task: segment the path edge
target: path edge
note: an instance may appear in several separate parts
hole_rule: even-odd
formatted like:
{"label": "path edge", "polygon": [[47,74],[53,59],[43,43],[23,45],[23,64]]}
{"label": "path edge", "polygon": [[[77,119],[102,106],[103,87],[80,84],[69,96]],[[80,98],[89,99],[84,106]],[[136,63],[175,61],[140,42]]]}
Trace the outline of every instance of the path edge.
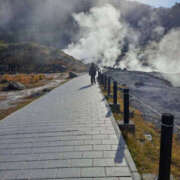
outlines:
{"label": "path edge", "polygon": [[[128,147],[123,137],[121,138],[123,139],[125,146],[125,150],[124,155],[125,153],[125,158],[130,169],[132,175],[133,180],[140,180],[142,179],[136,167],[134,160],[133,160],[128,148]],[[104,98],[104,102],[107,109],[110,114],[109,118],[110,118],[114,129],[117,137],[119,139],[122,134],[115,119],[114,118],[113,114],[109,105],[106,99],[102,93],[101,89],[100,88],[98,83],[98,88],[102,97]]]}

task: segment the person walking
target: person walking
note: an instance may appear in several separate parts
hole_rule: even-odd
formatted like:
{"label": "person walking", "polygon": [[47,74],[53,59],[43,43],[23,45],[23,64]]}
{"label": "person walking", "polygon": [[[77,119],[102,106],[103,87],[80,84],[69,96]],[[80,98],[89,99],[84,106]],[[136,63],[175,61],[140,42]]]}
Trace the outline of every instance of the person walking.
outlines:
{"label": "person walking", "polygon": [[96,79],[95,76],[96,78],[96,73],[97,69],[95,64],[93,63],[91,63],[91,65],[89,69],[89,74],[91,77],[91,85],[96,84]]}

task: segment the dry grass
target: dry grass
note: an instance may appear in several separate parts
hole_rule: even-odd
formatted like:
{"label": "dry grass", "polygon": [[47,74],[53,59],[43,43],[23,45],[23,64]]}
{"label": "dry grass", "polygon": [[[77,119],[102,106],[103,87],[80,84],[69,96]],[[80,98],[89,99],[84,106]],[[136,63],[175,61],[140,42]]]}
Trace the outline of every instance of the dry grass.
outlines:
{"label": "dry grass", "polygon": [[32,84],[36,83],[44,79],[46,79],[46,76],[43,74],[18,74],[14,75],[6,74],[4,75],[2,75],[1,80],[2,81],[13,81],[17,82],[16,81],[21,83],[25,85]]}
{"label": "dry grass", "polygon": [[[53,76],[47,76],[43,74],[17,74],[13,75],[9,74],[5,74],[1,76],[0,77],[0,81],[3,82],[10,81],[19,82],[23,84],[28,88],[30,88],[42,86],[46,84],[46,80],[48,80],[48,81],[53,79]],[[6,86],[6,83],[1,83],[0,85],[0,89],[1,89]]]}
{"label": "dry grass", "polygon": [[2,101],[6,100],[7,97],[5,96],[0,96],[0,101]]}
{"label": "dry grass", "polygon": [[[128,146],[132,156],[137,166],[138,170],[141,174],[146,173],[150,173],[157,174],[158,172],[159,161],[160,141],[160,130],[156,128],[153,124],[144,120],[139,110],[132,107],[130,107],[130,109],[135,111],[135,116],[131,120],[135,122],[136,128],[135,136],[130,134],[124,134],[124,137]],[[175,134],[174,136],[173,141],[172,163],[171,170],[173,175],[178,179],[180,179],[180,143],[177,139]],[[121,112],[123,112],[123,95],[122,93],[118,93],[118,102],[121,106]],[[114,113],[114,115],[115,119],[119,121],[123,119],[123,115]],[[145,134],[151,134],[152,138],[152,142],[145,139]],[[109,98],[107,102],[112,103],[112,98]],[[104,96],[108,94],[103,90]]]}

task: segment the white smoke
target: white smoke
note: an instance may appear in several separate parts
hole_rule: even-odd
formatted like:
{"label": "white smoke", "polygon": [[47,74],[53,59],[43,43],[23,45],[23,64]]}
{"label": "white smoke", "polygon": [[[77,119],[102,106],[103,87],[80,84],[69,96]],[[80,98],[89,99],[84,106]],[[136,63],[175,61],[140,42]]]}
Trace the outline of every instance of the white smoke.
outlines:
{"label": "white smoke", "polygon": [[[78,25],[80,29],[80,33],[76,35],[79,37],[79,41],[70,44],[64,51],[69,54],[88,63],[93,62],[99,63],[103,65],[112,66],[116,65],[116,67],[125,68],[129,70],[144,71],[148,72],[153,71],[157,71],[161,72],[164,77],[169,80],[175,85],[180,85],[180,82],[173,73],[180,73],[180,53],[179,49],[180,45],[180,30],[178,29],[171,31],[165,35],[165,29],[160,25],[155,12],[149,20],[153,23],[148,22],[147,18],[141,18],[138,24],[139,28],[143,27],[147,23],[148,27],[150,23],[154,25],[150,27],[152,32],[151,35],[153,40],[147,46],[143,48],[139,46],[139,41],[140,33],[139,33],[133,29],[125,22],[121,16],[120,10],[109,4],[94,7],[87,13],[73,14],[74,19]],[[129,45],[128,51],[124,56],[122,60],[117,63],[117,59],[123,54],[122,50],[127,40]]]}
{"label": "white smoke", "polygon": [[148,58],[148,62],[153,65],[156,69],[162,72],[169,73],[179,73],[180,71],[180,49],[179,51],[180,45],[180,29],[170,31],[167,35],[166,34],[163,38],[159,43],[154,43],[154,48],[152,48],[152,44],[151,43],[151,47],[147,47],[145,54],[146,54]]}
{"label": "white smoke", "polygon": [[124,58],[119,62],[119,66],[121,69],[125,69],[138,71],[151,72],[152,70],[152,66],[151,68],[148,64],[148,66],[145,66],[142,61],[140,61],[142,54],[140,54],[140,49],[132,47],[130,49]]}
{"label": "white smoke", "polygon": [[[89,13],[85,13],[73,14],[74,19],[78,25],[81,31],[77,35],[79,38],[78,42],[72,43],[64,51],[78,59],[84,60],[86,63],[93,62],[97,62],[103,65],[111,66],[115,65],[122,68],[122,69],[126,68],[130,70],[148,71],[152,71],[151,67],[144,66],[142,61],[140,61],[140,57],[142,56],[142,52],[139,47],[139,42],[140,32],[138,32],[133,29],[125,22],[121,16],[120,10],[109,4],[105,4],[105,6],[102,2],[97,4],[99,5],[91,9]],[[155,26],[152,33],[145,32],[148,34],[152,34],[153,38],[157,39],[162,37],[164,33],[164,28],[159,25],[159,21],[155,13],[153,13],[150,21],[153,23],[149,23],[148,18],[141,18],[138,24],[139,28],[143,28],[146,24],[147,27],[150,24],[155,24]],[[122,49],[128,39],[129,46],[129,51],[123,59],[119,64],[116,63],[118,58],[122,55]]]}
{"label": "white smoke", "polygon": [[89,9],[92,5],[91,0],[87,1],[81,0],[0,0],[0,39],[6,42],[22,42],[26,41],[35,42],[45,45],[59,47],[57,48],[62,48],[66,47],[69,42],[74,39],[74,31],[76,31],[76,27],[74,26],[72,21],[71,16],[73,12],[80,12]]}
{"label": "white smoke", "polygon": [[180,49],[179,51],[180,45],[180,29],[175,29],[171,31],[166,35],[163,38],[159,43],[151,43],[151,47],[148,47],[145,52],[145,56],[147,56],[148,62],[150,64],[158,71],[161,72],[164,77],[165,78],[171,82],[174,86],[180,86]]}
{"label": "white smoke", "polygon": [[8,1],[5,2],[0,5],[0,26],[2,26],[6,25],[13,16],[12,10],[11,6],[10,6]]}
{"label": "white smoke", "polygon": [[[129,70],[148,71],[157,71],[165,73],[164,76],[175,83],[180,82],[179,78],[175,80],[176,74],[180,72],[180,53],[179,49],[180,45],[180,29],[174,29],[165,35],[165,30],[162,26],[161,20],[157,10],[153,10],[149,7],[141,6],[140,3],[132,4],[130,5],[127,1],[111,0],[94,0],[90,1],[78,0],[64,1],[54,0],[38,1],[34,0],[30,3],[24,0],[23,3],[18,0],[1,0],[0,7],[0,28],[5,30],[11,23],[20,18],[19,24],[26,21],[25,29],[19,32],[19,36],[15,34],[18,39],[24,41],[31,39],[40,42],[51,45],[56,41],[60,46],[64,47],[66,42],[74,41],[76,42],[70,44],[65,51],[69,54],[88,63],[91,62],[96,62],[103,65],[125,68]],[[32,13],[29,18],[21,19],[21,14],[26,14],[24,11],[30,6]],[[149,43],[149,45],[143,48],[139,45],[142,40]],[[132,18],[138,19],[137,24],[131,26],[126,22],[135,22]],[[124,55],[123,49],[128,42],[128,51]],[[70,19],[72,12],[80,12],[82,13],[72,14],[76,24]],[[74,32],[77,26],[79,27],[79,34]],[[27,29],[30,34],[23,32]],[[89,11],[88,13],[82,12],[80,11]],[[30,33],[29,29],[34,32]],[[137,28],[136,30],[131,27]]]}
{"label": "white smoke", "polygon": [[[165,72],[174,72],[176,66],[179,61],[177,57],[180,55],[179,46],[180,48],[180,43],[179,39],[180,35],[180,30],[174,30],[169,33],[163,37],[164,33],[164,28],[158,25],[154,27],[152,35],[163,39],[158,43],[155,41],[150,42],[148,46],[143,50],[140,49],[138,43],[138,39],[140,35],[126,24],[121,17],[120,10],[116,8],[109,4],[106,5],[95,7],[91,9],[87,14],[83,12],[78,14],[73,14],[74,19],[78,25],[80,29],[78,36],[79,38],[78,42],[72,43],[64,51],[79,59],[82,59],[86,62],[96,62],[101,61],[102,64],[111,66],[115,65],[118,56],[122,54],[122,48],[128,38],[129,46],[129,50],[124,59],[124,60],[119,63],[119,67],[128,67],[129,69],[147,71],[153,70],[152,67],[160,71]],[[141,60],[141,56],[146,57],[148,65],[151,65],[151,68],[146,68]],[[138,25],[144,27],[144,23],[147,23],[147,19],[142,18]],[[157,21],[154,14],[153,14],[150,20],[153,22]],[[180,72],[180,65],[179,68],[175,71]]]}
{"label": "white smoke", "polygon": [[104,65],[113,66],[121,52],[122,47],[124,43],[124,39],[128,34],[128,28],[126,24],[121,20],[121,16],[120,11],[116,9],[110,4],[107,4],[102,7],[95,7],[91,9],[89,13],[85,14],[85,13],[76,14],[72,15],[79,26],[81,30],[79,35],[81,39],[77,43],[73,43],[69,45],[65,52],[70,54],[76,58],[85,60],[86,63],[92,62],[96,62],[100,61]]}
{"label": "white smoke", "polygon": [[[174,29],[164,36],[159,42],[153,41],[143,50],[139,48],[130,48],[124,59],[120,62],[119,66],[122,68],[126,68],[130,70],[135,70],[148,72],[152,71],[156,71],[161,72],[161,74],[175,86],[180,86],[180,79],[179,81],[180,73],[180,53],[179,49],[180,45],[180,29]],[[145,67],[144,63],[145,61],[146,65]]]}

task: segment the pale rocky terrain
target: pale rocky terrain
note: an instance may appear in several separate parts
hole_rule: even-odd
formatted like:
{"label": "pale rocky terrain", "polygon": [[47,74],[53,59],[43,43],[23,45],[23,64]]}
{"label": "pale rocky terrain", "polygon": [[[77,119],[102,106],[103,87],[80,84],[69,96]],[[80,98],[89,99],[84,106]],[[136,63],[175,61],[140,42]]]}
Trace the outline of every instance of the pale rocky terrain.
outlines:
{"label": "pale rocky terrain", "polygon": [[5,110],[14,106],[19,102],[22,102],[24,99],[25,98],[32,96],[37,96],[37,97],[46,92],[47,92],[56,87],[66,80],[67,76],[67,74],[65,75],[59,74],[61,73],[55,73],[57,74],[53,74],[53,79],[51,80],[45,80],[47,81],[45,85],[38,87],[31,88],[18,91],[0,91],[0,110]]}
{"label": "pale rocky terrain", "polygon": [[161,74],[156,72],[156,73],[151,72],[151,73],[140,72],[134,71],[130,71],[112,70],[114,71],[109,71],[106,73],[110,76],[120,84],[129,87],[130,91],[131,99],[130,97],[131,103],[131,104],[138,108],[139,110],[143,112],[144,115],[146,120],[156,123],[156,125],[160,126],[160,118],[162,113],[171,113],[175,116],[176,130],[180,127],[180,88],[178,87],[174,87],[170,82],[163,78]]}

